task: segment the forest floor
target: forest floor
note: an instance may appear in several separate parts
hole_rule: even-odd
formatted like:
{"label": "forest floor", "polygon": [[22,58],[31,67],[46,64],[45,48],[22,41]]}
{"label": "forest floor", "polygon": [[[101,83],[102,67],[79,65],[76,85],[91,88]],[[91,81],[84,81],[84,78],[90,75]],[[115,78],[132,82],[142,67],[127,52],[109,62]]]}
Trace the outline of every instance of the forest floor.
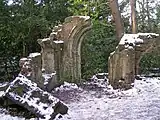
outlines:
{"label": "forest floor", "polygon": [[[61,100],[67,105],[69,109],[68,114],[62,116],[58,114],[55,120],[160,120],[160,78],[156,77],[151,77],[153,78],[144,78],[141,80],[135,80],[134,86],[132,89],[126,90],[113,90],[112,87],[107,85],[105,80],[101,79],[95,81],[91,81],[82,85],[78,87],[77,85],[73,84],[66,83],[62,86],[58,88],[57,88],[52,92],[54,96],[58,97]],[[8,114],[6,109],[1,108],[0,111],[0,120],[25,120],[25,118],[23,117],[14,117]],[[32,120],[35,120],[35,118],[32,118]]]}

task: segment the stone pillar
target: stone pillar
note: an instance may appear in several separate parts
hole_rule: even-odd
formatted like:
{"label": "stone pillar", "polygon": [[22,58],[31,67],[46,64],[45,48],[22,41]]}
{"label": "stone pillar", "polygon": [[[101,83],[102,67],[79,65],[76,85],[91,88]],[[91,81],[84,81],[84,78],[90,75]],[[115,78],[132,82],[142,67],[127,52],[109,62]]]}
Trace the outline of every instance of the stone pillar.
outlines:
{"label": "stone pillar", "polygon": [[66,18],[63,27],[62,25],[62,30],[61,32],[63,37],[61,38],[64,39],[64,48],[63,65],[63,80],[67,80],[69,82],[77,82],[77,83],[81,81],[81,58],[80,54],[81,48],[81,44],[88,30],[89,31],[91,28],[91,20],[89,16],[73,16]]}
{"label": "stone pillar", "polygon": [[55,40],[52,38],[53,39],[49,38],[45,38],[47,39],[38,40],[38,41],[41,46],[42,50],[41,49],[42,59],[42,67],[45,71],[46,74],[49,74],[56,73],[57,78],[58,82],[60,80],[60,76],[62,71],[63,63],[62,64],[63,56],[63,41],[59,40]]}
{"label": "stone pillar", "polygon": [[32,53],[26,58],[21,58],[19,62],[19,65],[21,69],[20,74],[24,75],[24,76],[33,81],[36,83],[37,83],[37,84],[40,88],[44,89],[44,80],[42,78],[42,65],[41,54],[39,53]]}
{"label": "stone pillar", "polygon": [[134,78],[134,49],[125,49],[122,51],[116,50],[116,52],[112,53],[110,56],[109,61],[108,59],[109,65],[108,63],[109,69],[109,81],[110,83],[115,89],[123,87],[121,88],[128,88],[131,83],[133,82]]}
{"label": "stone pillar", "polygon": [[55,62],[54,57],[55,59],[54,54],[55,56],[54,52],[55,52],[54,50],[53,41],[52,41],[48,38],[44,38],[46,39],[39,39],[38,42],[41,46],[42,61],[42,69],[44,69],[46,74],[56,73],[55,72]]}
{"label": "stone pillar", "polygon": [[30,60],[27,59],[29,58],[21,58],[19,62],[20,70],[21,70],[20,73],[21,74],[25,76],[29,79],[30,79],[31,74],[32,70]]}
{"label": "stone pillar", "polygon": [[156,42],[157,45],[160,44],[160,41],[157,39],[159,35],[158,34],[150,33],[139,33],[137,34],[124,34],[124,35],[116,48],[116,50],[110,54],[110,56],[108,62],[109,82],[115,89],[119,88],[123,88],[127,89],[131,87],[131,83],[133,83],[136,75],[139,73],[139,63],[142,55],[151,49],[152,49]]}
{"label": "stone pillar", "polygon": [[143,55],[142,56],[142,51],[137,51],[135,48],[135,76],[139,75],[140,73],[140,68],[139,64],[141,59]]}
{"label": "stone pillar", "polygon": [[61,25],[55,26],[52,31],[52,32],[49,37],[44,39],[38,40],[38,42],[41,46],[42,50],[41,49],[42,57],[42,66],[44,69],[46,74],[56,73],[56,77],[58,81],[78,82],[81,80],[81,58],[80,54],[81,48],[81,44],[85,35],[91,28],[91,20],[89,16],[71,16],[66,18],[64,23]]}
{"label": "stone pillar", "polygon": [[62,79],[63,66],[62,61],[63,63],[63,44],[64,42],[60,40],[59,41],[57,40],[58,41],[53,41],[54,49],[54,54],[55,58],[54,59],[55,65],[56,75],[57,79],[59,82],[63,80]]}
{"label": "stone pillar", "polygon": [[36,82],[39,87],[44,89],[44,80],[42,78],[42,58],[40,53],[31,53],[30,55],[29,53],[28,59],[30,60],[31,64],[32,72],[31,76],[31,80],[35,82],[35,84]]}
{"label": "stone pillar", "polygon": [[51,34],[51,37],[45,39],[39,40],[38,39],[38,43],[41,45],[42,63],[43,73],[43,77],[45,81],[45,88],[47,91],[51,91],[54,88],[58,86],[63,83],[62,78],[61,80],[62,76],[63,62],[62,64],[63,56],[63,41],[59,40],[56,40],[55,35],[56,34]]}

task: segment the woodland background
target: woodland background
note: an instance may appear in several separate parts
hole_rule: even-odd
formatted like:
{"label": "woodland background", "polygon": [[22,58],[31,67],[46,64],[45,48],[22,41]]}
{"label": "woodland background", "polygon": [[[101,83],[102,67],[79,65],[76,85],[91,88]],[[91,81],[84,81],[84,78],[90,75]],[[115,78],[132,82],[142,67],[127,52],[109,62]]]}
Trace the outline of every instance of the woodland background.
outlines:
{"label": "woodland background", "polygon": [[[107,63],[109,55],[115,48],[118,43],[117,37],[116,36],[115,21],[112,16],[111,8],[109,5],[109,1],[105,0],[0,0],[0,81],[10,81],[18,74],[19,70],[18,62],[21,57],[26,57],[29,53],[34,52],[40,52],[40,47],[37,42],[37,39],[41,38],[48,37],[54,26],[58,24],[63,22],[66,17],[73,15],[87,15],[91,17],[93,25],[92,29],[87,35],[81,46],[82,64],[82,78],[86,79],[99,72],[107,72]],[[134,7],[136,8],[135,12],[136,26],[137,26],[136,31],[139,32],[151,32],[160,33],[160,2],[155,0],[134,0]],[[120,11],[125,33],[133,33],[132,29],[131,18],[131,4],[130,4],[133,0],[126,0],[120,1],[112,0],[118,3],[117,9]],[[140,64],[141,68],[141,73],[147,73],[149,69],[154,68],[160,68],[160,48],[148,54],[145,54],[142,59]]]}

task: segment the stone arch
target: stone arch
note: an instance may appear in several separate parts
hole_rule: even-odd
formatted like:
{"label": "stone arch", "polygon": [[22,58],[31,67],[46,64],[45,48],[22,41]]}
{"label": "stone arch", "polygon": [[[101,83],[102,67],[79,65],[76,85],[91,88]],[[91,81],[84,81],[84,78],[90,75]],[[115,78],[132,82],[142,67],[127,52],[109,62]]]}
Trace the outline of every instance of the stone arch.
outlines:
{"label": "stone arch", "polygon": [[[136,75],[141,75],[143,70],[141,67],[142,67],[142,65],[140,65],[141,64],[141,61],[146,54],[149,54],[150,55],[150,53],[154,53],[155,52],[159,54],[156,54],[158,56],[160,55],[160,51],[157,51],[158,50],[160,49],[160,43],[158,43],[157,45],[153,45],[153,47],[150,47],[143,52],[142,52],[138,60],[136,61],[136,68],[138,69],[136,70]],[[151,58],[154,59],[154,58]],[[147,68],[149,70],[149,69]],[[157,52],[156,51],[157,51]],[[158,66],[157,66],[158,67]],[[149,72],[149,71],[148,72]]]}
{"label": "stone arch", "polygon": [[[91,28],[91,21],[89,17],[83,16],[78,16],[74,17],[70,17],[65,20],[65,21],[69,22],[68,21],[72,24],[76,22],[77,22],[73,29],[72,30],[71,34],[68,39],[68,43],[66,44],[64,44],[64,57],[63,61],[64,65],[63,74],[64,72],[64,79],[70,79],[70,80],[75,82],[76,81],[78,82],[81,78],[81,44],[86,34]],[[68,61],[69,59],[70,63],[68,64],[67,60]]]}
{"label": "stone arch", "polygon": [[[160,47],[160,37],[151,38],[153,37],[149,38],[143,38],[144,40],[143,39],[143,44],[140,45],[142,46],[137,46],[138,48],[138,50],[135,49],[136,55],[137,56],[136,58],[135,65],[135,70],[136,68],[135,73],[137,76],[139,73],[139,68],[140,70],[139,65],[141,60],[144,54],[149,53],[152,51],[153,51]],[[158,37],[158,34],[157,35]]]}
{"label": "stone arch", "polygon": [[158,34],[150,33],[140,33],[136,34],[124,34],[124,35],[113,53],[111,53],[108,62],[109,60],[109,81],[114,88],[124,87],[126,88],[130,87],[131,83],[134,82],[135,76],[137,74],[138,74],[139,63],[142,56],[147,52],[148,52],[156,47],[160,46],[160,38]]}
{"label": "stone arch", "polygon": [[81,58],[80,54],[81,50],[81,44],[83,40],[85,35],[91,28],[91,20],[89,16],[72,16],[67,18],[66,18],[64,23],[60,25],[54,27],[53,31],[52,32],[49,37],[50,38],[47,38],[39,40],[38,41],[41,46],[42,50],[41,49],[42,57],[42,64],[43,68],[48,72],[46,73],[52,73],[55,71],[57,76],[57,80],[60,81],[67,81],[78,82],[81,78]]}

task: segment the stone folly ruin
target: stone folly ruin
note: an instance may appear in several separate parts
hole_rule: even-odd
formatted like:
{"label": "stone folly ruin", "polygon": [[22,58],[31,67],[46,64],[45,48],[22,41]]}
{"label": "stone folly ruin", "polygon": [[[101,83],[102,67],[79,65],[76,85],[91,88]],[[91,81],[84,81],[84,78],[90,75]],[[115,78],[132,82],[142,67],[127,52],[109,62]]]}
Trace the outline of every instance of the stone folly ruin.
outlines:
{"label": "stone folly ruin", "polygon": [[[26,58],[22,58],[20,61],[21,70],[21,74],[25,75],[30,73],[31,70],[33,74],[27,75],[27,77],[38,84],[38,86],[45,90],[50,91],[57,86],[61,84],[65,81],[77,83],[81,81],[81,44],[86,34],[91,28],[91,21],[90,17],[86,16],[72,16],[67,18],[66,18],[64,23],[60,25],[54,27],[52,32],[48,38],[41,39],[37,40],[41,47],[41,53],[32,53]],[[157,48],[160,44],[159,35],[154,33],[139,33],[137,34],[124,34],[116,48],[115,51],[110,54],[108,61],[108,74],[109,82],[115,89],[120,88],[126,88],[126,89],[130,88],[137,74],[139,74],[139,63],[141,59],[144,54],[153,50]],[[30,64],[26,73],[25,64]]]}
{"label": "stone folly ruin", "polygon": [[[53,31],[52,32],[48,38],[41,39],[37,40],[41,47],[41,53],[32,53],[27,57],[29,58],[23,58],[20,60],[21,72],[21,73],[25,75],[29,73],[30,70],[26,71],[25,67],[24,69],[25,64],[31,64],[29,65],[31,68],[32,74],[26,76],[30,76],[29,79],[30,79],[37,83],[41,88],[46,89],[50,91],[55,87],[65,81],[72,82],[80,82],[81,78],[81,48],[82,39],[83,40],[85,35],[91,28],[91,21],[90,17],[86,16],[72,16],[67,18],[66,18],[64,23],[60,25],[54,27]],[[44,85],[42,84],[45,83]]]}
{"label": "stone folly ruin", "polygon": [[68,107],[61,101],[50,93],[54,88],[60,85],[65,81],[74,82],[80,82],[81,76],[81,58],[80,54],[81,50],[81,44],[84,37],[87,31],[91,29],[91,21],[90,17],[86,16],[73,16],[65,19],[65,22],[61,25],[55,26],[55,27],[49,37],[44,39],[39,39],[38,42],[41,47],[41,53],[32,53],[26,58],[20,58],[19,65],[21,69],[20,73],[16,79],[11,82],[0,89],[6,92],[0,97],[1,103],[7,105],[13,104],[17,104],[27,109],[34,114],[40,119],[51,120],[55,118],[58,113],[62,115],[67,113]]}
{"label": "stone folly ruin", "polygon": [[55,73],[57,82],[58,81],[62,81],[77,82],[81,79],[81,54],[80,56],[81,48],[81,44],[84,37],[88,30],[89,31],[91,28],[91,20],[89,17],[83,16],[73,16],[65,19],[65,22],[61,25],[55,26],[55,27],[49,37],[49,38],[42,39],[38,40],[38,42],[41,46],[42,50],[41,52],[42,58],[42,69],[43,67],[45,73],[50,74]]}
{"label": "stone folly ruin", "polygon": [[[27,58],[23,58],[19,60],[19,65],[21,69],[19,76],[15,80],[5,87],[5,92],[0,99],[4,99],[7,98],[15,103],[20,105],[26,108],[33,113],[38,117],[50,120],[54,119],[57,114],[66,114],[68,110],[67,106],[61,101],[53,96],[50,92],[56,87],[60,85],[65,81],[77,83],[81,81],[81,44],[86,34],[91,28],[91,21],[90,17],[86,16],[72,16],[65,19],[65,22],[61,25],[55,26],[52,32],[48,38],[41,39],[37,40],[41,47],[41,53],[31,53]],[[139,33],[137,34],[124,34],[124,35],[116,48],[114,52],[111,53],[108,62],[109,82],[115,89],[120,88],[129,88],[134,81],[135,75],[139,73],[139,63],[142,56],[146,53],[160,46],[160,38],[158,34],[150,33]]]}
{"label": "stone folly ruin", "polygon": [[124,35],[117,46],[115,51],[110,54],[110,56],[108,60],[108,64],[109,68],[108,67],[109,77],[108,75],[110,84],[116,89],[119,88],[125,88],[127,89],[131,87],[131,83],[133,83],[135,79],[136,75],[140,74],[139,73],[139,64],[141,59],[145,53],[153,51],[155,49],[160,46],[160,39],[159,34],[151,33],[140,33],[136,34],[124,34]]}

